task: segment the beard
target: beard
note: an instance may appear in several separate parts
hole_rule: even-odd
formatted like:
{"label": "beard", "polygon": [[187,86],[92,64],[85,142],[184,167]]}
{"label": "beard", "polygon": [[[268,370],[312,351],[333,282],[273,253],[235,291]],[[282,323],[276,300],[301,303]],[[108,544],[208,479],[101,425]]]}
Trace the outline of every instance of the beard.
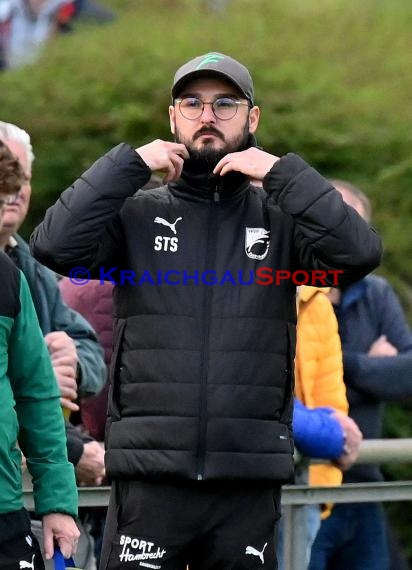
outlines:
{"label": "beard", "polygon": [[[185,145],[189,153],[189,159],[185,161],[184,169],[189,171],[209,173],[223,157],[230,153],[242,151],[249,147],[249,128],[248,121],[246,121],[240,134],[228,140],[221,131],[211,126],[210,127],[204,126],[197,131],[190,140],[182,136],[178,128],[175,125],[175,141]],[[213,143],[205,143],[202,148],[194,148],[194,142],[203,134],[212,132],[225,143],[223,147],[218,149],[213,148]]]}

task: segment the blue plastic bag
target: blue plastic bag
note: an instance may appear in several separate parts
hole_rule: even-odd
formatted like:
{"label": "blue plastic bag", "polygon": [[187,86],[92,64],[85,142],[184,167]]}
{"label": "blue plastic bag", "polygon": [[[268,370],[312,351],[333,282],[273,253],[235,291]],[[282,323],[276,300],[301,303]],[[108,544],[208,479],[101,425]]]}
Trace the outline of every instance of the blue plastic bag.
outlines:
{"label": "blue plastic bag", "polygon": [[55,570],[64,570],[67,568],[77,568],[75,563],[72,557],[68,558],[69,559],[64,558],[59,548],[57,548],[54,553],[53,557]]}

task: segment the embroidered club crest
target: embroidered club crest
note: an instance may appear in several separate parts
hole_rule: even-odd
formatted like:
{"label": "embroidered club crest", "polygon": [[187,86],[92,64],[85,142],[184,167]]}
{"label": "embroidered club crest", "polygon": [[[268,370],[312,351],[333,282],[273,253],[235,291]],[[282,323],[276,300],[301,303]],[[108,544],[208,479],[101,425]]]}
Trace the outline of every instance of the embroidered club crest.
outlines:
{"label": "embroidered club crest", "polygon": [[245,251],[247,256],[252,259],[261,260],[265,258],[267,254],[269,248],[270,242],[270,231],[263,228],[255,228],[245,227]]}

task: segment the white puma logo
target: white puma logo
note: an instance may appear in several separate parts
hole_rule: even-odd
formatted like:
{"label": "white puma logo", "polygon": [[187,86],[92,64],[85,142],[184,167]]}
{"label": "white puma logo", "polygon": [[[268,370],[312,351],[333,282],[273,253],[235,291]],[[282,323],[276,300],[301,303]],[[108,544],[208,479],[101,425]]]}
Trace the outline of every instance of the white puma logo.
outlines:
{"label": "white puma logo", "polygon": [[155,223],[158,223],[167,226],[172,230],[175,235],[177,234],[176,229],[175,227],[178,221],[182,220],[182,217],[178,217],[174,223],[170,223],[166,220],[160,217],[156,217],[154,220]]}
{"label": "white puma logo", "polygon": [[267,542],[266,542],[262,550],[263,551],[258,551],[258,550],[251,546],[247,546],[245,553],[246,554],[254,555],[255,556],[259,557],[262,563],[263,564],[264,564],[264,560],[263,553],[267,545]]}
{"label": "white puma logo", "polygon": [[19,565],[20,569],[29,568],[33,570],[34,570],[34,562],[35,554],[33,554],[31,563],[24,561],[19,561]]}

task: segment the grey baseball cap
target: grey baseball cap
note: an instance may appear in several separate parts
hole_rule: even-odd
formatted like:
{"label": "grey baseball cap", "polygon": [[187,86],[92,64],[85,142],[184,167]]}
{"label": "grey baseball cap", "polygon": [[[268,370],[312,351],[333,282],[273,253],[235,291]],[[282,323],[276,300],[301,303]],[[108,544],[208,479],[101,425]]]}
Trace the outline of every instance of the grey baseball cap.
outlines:
{"label": "grey baseball cap", "polygon": [[253,106],[254,102],[254,89],[252,77],[246,67],[231,57],[218,52],[211,52],[193,59],[181,66],[175,74],[172,89],[172,98],[177,97],[183,86],[190,80],[211,75],[219,77],[234,84],[236,87]]}

